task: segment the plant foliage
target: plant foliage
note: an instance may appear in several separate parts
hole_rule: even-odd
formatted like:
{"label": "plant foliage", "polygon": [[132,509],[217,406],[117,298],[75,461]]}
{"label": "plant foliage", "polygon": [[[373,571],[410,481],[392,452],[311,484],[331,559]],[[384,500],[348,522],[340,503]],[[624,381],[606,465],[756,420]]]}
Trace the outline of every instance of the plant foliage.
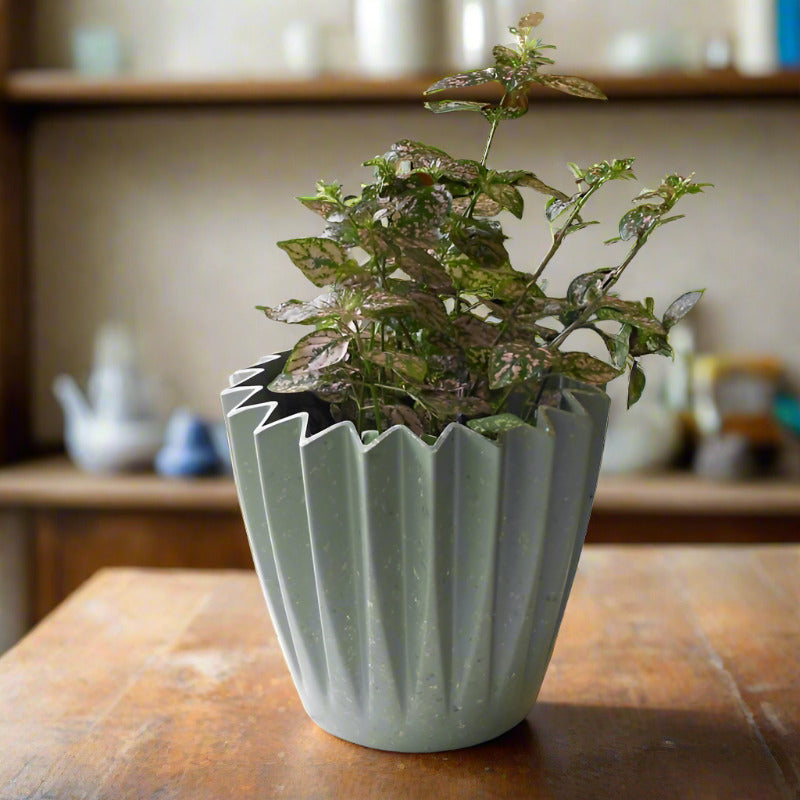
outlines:
{"label": "plant foliage", "polygon": [[[482,114],[491,125],[482,160],[458,159],[435,147],[407,139],[394,143],[386,154],[367,161],[375,176],[356,196],[344,195],[340,184],[318,182],[315,194],[298,200],[326,221],[323,235],[278,243],[299,270],[325,292],[312,301],[289,300],[276,307],[258,307],[272,320],[311,326],[312,331],[298,340],[281,374],[269,387],[276,392],[311,392],[330,404],[334,419],[351,419],[360,431],[405,425],[421,436],[437,435],[452,421],[463,421],[490,438],[533,419],[549,376],[562,375],[600,386],[628,371],[630,405],[638,400],[646,383],[639,359],[650,354],[672,355],[668,330],[689,312],[703,292],[686,292],[658,318],[651,298],[638,302],[621,299],[613,290],[624,271],[658,228],[681,217],[672,211],[685,195],[700,193],[705,185],[672,173],[655,189],[641,191],[619,221],[618,236],[608,242],[628,245],[614,265],[596,268],[574,277],[564,297],[547,296],[542,275],[569,235],[595,224],[582,216],[591,198],[608,183],[634,179],[632,158],[618,158],[585,166],[569,164],[575,183],[567,193],[550,186],[528,170],[496,171],[486,164],[499,123],[526,114],[530,89],[537,84],[584,98],[605,99],[600,89],[582,78],[542,73],[540,68],[554,63],[544,53],[551,48],[533,35],[543,15],[530,13],[511,29],[516,47],[495,46],[493,66],[447,77],[431,86],[425,94],[498,82],[503,98],[497,103],[456,100],[429,101],[425,106],[437,114],[463,111]],[[545,197],[543,216],[551,231],[551,245],[532,272],[512,267],[498,216],[505,212],[522,219],[528,189]],[[593,331],[606,345],[608,361],[563,349],[572,333],[582,329]]]}

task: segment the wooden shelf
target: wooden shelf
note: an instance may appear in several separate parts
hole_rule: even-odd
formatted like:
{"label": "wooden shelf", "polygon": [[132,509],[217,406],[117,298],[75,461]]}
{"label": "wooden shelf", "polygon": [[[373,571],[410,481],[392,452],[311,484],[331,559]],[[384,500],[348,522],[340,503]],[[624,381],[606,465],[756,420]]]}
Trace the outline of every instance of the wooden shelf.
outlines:
{"label": "wooden shelf", "polygon": [[[166,479],[153,474],[97,475],[80,472],[63,457],[39,460],[0,469],[0,507],[168,510],[238,512],[238,503],[232,478],[227,477],[193,479]],[[601,476],[594,508],[601,513],[646,514],[656,513],[670,515],[703,514],[789,516],[800,515],[800,482],[768,481],[739,484],[710,482],[683,473],[643,476]]]}
{"label": "wooden shelf", "polygon": [[181,511],[210,511],[229,512],[238,510],[238,503],[233,480],[228,477],[212,477],[193,479],[167,479],[151,473],[116,475],[93,474],[79,471],[65,457],[53,457],[0,468],[0,507],[150,510]]}
{"label": "wooden shelf", "polygon": [[[332,76],[310,81],[253,79],[176,80],[136,77],[123,77],[108,79],[87,79],[68,71],[24,70],[11,73],[2,88],[5,99],[11,104],[36,108],[83,106],[111,107],[142,106],[253,105],[322,103],[422,103],[422,93],[437,78],[424,76],[389,80],[378,80],[352,76]],[[745,77],[731,71],[702,73],[671,73],[641,77],[599,76],[593,78],[611,99],[651,99],[800,98],[800,72],[782,72],[762,77]],[[555,91],[538,89],[531,94],[536,101],[574,101],[576,99]],[[486,97],[484,88],[459,91],[459,97]]]}

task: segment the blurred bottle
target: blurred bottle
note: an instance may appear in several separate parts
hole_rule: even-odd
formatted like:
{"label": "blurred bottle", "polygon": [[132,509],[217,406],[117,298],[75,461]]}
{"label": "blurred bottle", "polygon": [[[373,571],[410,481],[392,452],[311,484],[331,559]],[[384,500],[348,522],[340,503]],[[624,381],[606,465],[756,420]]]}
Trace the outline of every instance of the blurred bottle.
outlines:
{"label": "blurred bottle", "polygon": [[396,77],[431,72],[436,66],[436,38],[440,28],[441,3],[437,0],[355,0],[354,18],[356,46],[359,68],[366,75],[377,77]]}
{"label": "blurred bottle", "polygon": [[777,0],[778,55],[781,68],[797,69],[800,65],[800,0]]}
{"label": "blurred bottle", "polygon": [[776,6],[775,0],[736,0],[736,33],[735,66],[744,75],[762,75],[775,72],[777,65]]}

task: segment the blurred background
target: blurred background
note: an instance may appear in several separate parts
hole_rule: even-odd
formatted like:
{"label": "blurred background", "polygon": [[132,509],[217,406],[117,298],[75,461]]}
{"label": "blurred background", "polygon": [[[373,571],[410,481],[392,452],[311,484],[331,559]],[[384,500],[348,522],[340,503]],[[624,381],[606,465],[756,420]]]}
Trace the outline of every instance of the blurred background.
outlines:
{"label": "blurred background", "polygon": [[[82,389],[95,373],[93,401],[99,402],[134,368],[154,384],[153,417],[180,409],[172,433],[207,443],[197,426],[203,422],[213,440],[221,419],[218,396],[231,372],[294,343],[297,331],[265,320],[253,307],[315,292],[274,243],[279,239],[321,234],[320,221],[292,198],[313,192],[316,180],[340,181],[354,193],[369,174],[360,164],[402,138],[418,139],[462,158],[480,158],[486,131],[485,121],[474,115],[433,116],[422,108],[421,90],[443,71],[480,66],[507,26],[531,8],[511,0],[170,0],[41,0],[18,3],[3,0],[8,72],[2,104],[5,128],[24,154],[24,269],[29,307],[30,453],[61,446],[65,417],[53,389],[57,375],[73,376]],[[788,0],[624,0],[599,7],[588,0],[541,1],[541,38],[558,46],[556,71],[582,74],[608,89],[609,104],[564,98],[534,103],[528,116],[500,128],[490,166],[532,170],[548,183],[569,189],[568,164],[634,156],[640,184],[611,185],[592,210],[603,224],[571,238],[550,270],[551,287],[565,287],[569,276],[610,263],[603,244],[641,186],[655,187],[667,172],[693,173],[716,188],[683,202],[687,219],[656,234],[618,288],[633,300],[654,295],[658,313],[685,289],[707,289],[683,333],[674,369],[652,368],[651,410],[621,426],[607,471],[631,474],[681,463],[716,478],[772,477],[793,482],[800,366],[800,211],[798,3]],[[91,568],[83,561],[65,578],[68,530],[99,530],[96,495],[116,491],[107,483],[89,485],[72,505],[85,515],[66,517],[54,497],[73,476],[51,465],[46,487],[36,488],[36,471],[0,475],[0,495],[7,508],[39,509],[38,552],[51,555],[47,580],[39,563],[34,614],[42,613]],[[514,265],[528,270],[550,246],[541,198],[529,193],[524,222],[507,222]],[[33,524],[17,515],[0,532],[0,546],[22,558],[19,541],[6,532]],[[193,556],[179,543],[175,560],[237,565],[247,556]],[[214,513],[240,527],[228,479]],[[718,443],[700,464],[685,448],[704,439]],[[792,493],[780,501],[795,515],[787,523],[796,536],[800,503]],[[172,504],[189,518],[199,507],[188,495]],[[107,560],[134,560],[116,540]],[[156,558],[141,541],[132,547],[145,562]],[[16,19],[28,18],[25,49]],[[224,444],[217,443],[218,469],[224,464]],[[737,438],[719,444],[725,430]],[[135,412],[115,407],[118,418]]]}

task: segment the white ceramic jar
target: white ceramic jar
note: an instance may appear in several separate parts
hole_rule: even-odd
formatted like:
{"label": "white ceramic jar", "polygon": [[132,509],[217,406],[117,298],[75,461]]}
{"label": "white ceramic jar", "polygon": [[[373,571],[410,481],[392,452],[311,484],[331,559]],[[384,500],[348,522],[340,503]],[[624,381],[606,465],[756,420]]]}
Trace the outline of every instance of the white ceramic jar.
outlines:
{"label": "white ceramic jar", "polygon": [[439,27],[438,0],[355,0],[355,37],[359,68],[365,74],[377,77],[395,77],[411,74],[429,72],[436,67],[435,42]]}

